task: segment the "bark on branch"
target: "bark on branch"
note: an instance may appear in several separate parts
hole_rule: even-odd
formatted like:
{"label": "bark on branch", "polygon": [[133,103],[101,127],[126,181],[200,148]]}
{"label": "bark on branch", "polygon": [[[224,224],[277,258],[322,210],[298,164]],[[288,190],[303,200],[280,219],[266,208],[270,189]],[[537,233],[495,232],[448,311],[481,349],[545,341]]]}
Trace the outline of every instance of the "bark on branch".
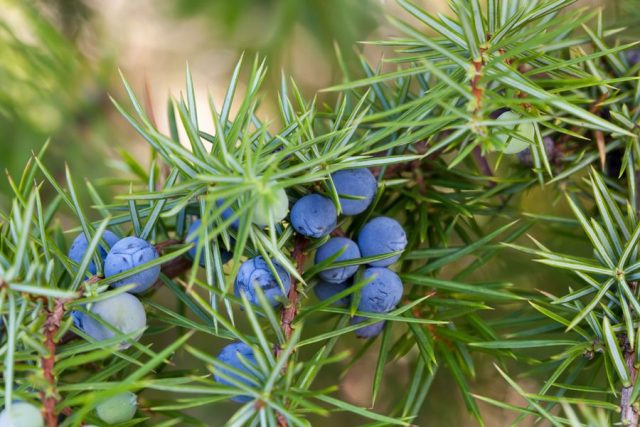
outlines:
{"label": "bark on branch", "polygon": [[[289,341],[293,332],[293,322],[297,313],[298,307],[298,299],[297,284],[295,279],[292,275],[291,280],[291,285],[288,296],[289,303],[281,309],[281,324],[286,341]],[[308,241],[304,236],[297,235],[294,242],[294,247],[292,255],[298,272],[302,275],[303,271],[305,258],[305,251]],[[278,413],[277,420],[279,427],[289,427],[287,419],[282,413]],[[276,357],[280,357],[282,350],[281,346],[276,344],[275,351]],[[282,369],[286,369],[286,365]]]}
{"label": "bark on branch", "polygon": [[621,420],[623,425],[633,427],[638,427],[640,422],[640,415],[637,407],[631,399],[633,388],[637,378],[638,370],[635,363],[635,351],[629,346],[628,342],[625,342],[624,349],[624,356],[627,367],[630,374],[631,384],[629,387],[623,387],[621,391]]}

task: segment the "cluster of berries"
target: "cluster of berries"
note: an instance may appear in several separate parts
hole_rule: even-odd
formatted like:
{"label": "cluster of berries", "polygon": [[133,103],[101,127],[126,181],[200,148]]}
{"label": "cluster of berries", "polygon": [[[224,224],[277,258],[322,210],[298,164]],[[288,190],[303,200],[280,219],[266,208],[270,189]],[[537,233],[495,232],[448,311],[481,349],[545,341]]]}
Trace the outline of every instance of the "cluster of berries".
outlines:
{"label": "cluster of berries", "polygon": [[[389,217],[377,217],[365,224],[358,235],[357,242],[345,237],[332,237],[318,248],[315,255],[315,264],[353,261],[363,257],[376,259],[370,262],[362,277],[369,282],[360,291],[359,311],[379,313],[388,312],[396,306],[400,299],[403,289],[401,281],[397,274],[386,268],[398,260],[400,252],[405,249],[407,242],[406,234],[398,222]],[[234,283],[234,293],[239,297],[244,294],[250,303],[258,304],[256,287],[261,288],[271,305],[278,306],[291,289],[290,274],[276,261],[257,256],[246,261],[240,267]],[[291,225],[301,235],[312,238],[321,238],[330,234],[337,227],[338,212],[330,198],[314,193],[302,197],[294,203],[290,214]],[[332,176],[343,213],[347,215],[356,215],[365,211],[372,202],[377,190],[377,181],[369,169],[355,169],[336,172]],[[358,265],[325,269],[319,273],[320,281],[314,288],[319,299],[325,299],[345,290],[353,284],[353,277],[358,270]],[[384,323],[380,322],[357,330],[356,335],[363,338],[373,337],[381,331]],[[363,321],[363,317],[357,316],[352,321],[358,323]],[[192,227],[200,225],[196,221]]]}
{"label": "cluster of berries", "polygon": [[[132,286],[128,291],[93,303],[87,311],[73,311],[72,316],[75,326],[94,339],[99,341],[111,339],[115,336],[116,330],[125,335],[137,333],[132,339],[137,340],[146,326],[146,316],[143,305],[133,294],[139,294],[149,289],[158,279],[160,272],[160,266],[156,265],[141,270],[129,275],[125,278],[117,279],[111,283],[112,288],[116,288],[127,285]],[[101,246],[98,252],[104,264],[104,274],[107,279],[137,268],[158,258],[158,253],[155,247],[145,240],[134,236],[119,239],[113,232],[107,231],[102,236],[109,249],[108,253]],[[75,239],[68,253],[69,258],[79,264],[84,257],[88,246],[88,242],[85,234],[80,234]],[[96,274],[96,267],[92,260],[88,267],[88,272]],[[119,343],[121,348],[127,348],[131,345],[129,341]]]}
{"label": "cluster of berries", "polygon": [[[360,278],[367,283],[359,290],[358,312],[385,313],[393,309],[401,299],[403,287],[399,276],[387,267],[396,262],[407,243],[406,233],[398,222],[389,217],[377,217],[365,224],[358,233],[357,242],[345,237],[332,237],[318,247],[315,256],[315,263],[331,264],[365,259],[355,265],[326,268],[318,274],[319,280],[314,289],[319,299],[324,300],[348,289],[353,283],[359,264],[369,264]],[[160,273],[160,265],[139,269],[159,256],[155,247],[147,241],[133,236],[120,239],[109,230],[103,234],[98,253],[104,263],[105,278],[113,278],[111,287],[132,286],[128,291],[93,303],[85,310],[71,312],[76,327],[92,338],[99,341],[112,339],[117,331],[132,338],[118,344],[122,348],[130,347],[131,340],[137,340],[146,326],[146,316],[142,303],[133,295],[145,292],[156,282]],[[237,297],[245,296],[250,304],[259,304],[256,288],[260,288],[272,306],[277,307],[286,299],[291,287],[291,276],[277,261],[258,256],[245,261],[240,267],[234,282],[234,292]],[[291,210],[290,221],[292,227],[302,236],[317,239],[327,237],[338,225],[338,211],[333,201],[323,195],[314,193],[302,197],[295,202]],[[346,215],[357,215],[364,212],[371,204],[377,192],[377,181],[369,169],[353,169],[332,173],[332,181],[337,192],[342,213]],[[284,190],[276,190],[271,200],[263,202],[265,206],[256,206],[253,215],[253,223],[264,228],[271,220],[282,221],[289,212],[288,198]],[[220,360],[233,368],[246,372],[256,361],[250,346],[237,342],[225,347],[219,355]],[[86,236],[80,233],[75,239],[68,253],[69,258],[77,264],[81,264],[89,245]],[[197,229],[203,225],[199,219],[192,222],[188,230],[186,241],[194,244],[188,254],[195,260],[197,255],[198,239]],[[362,338],[374,337],[382,331],[384,321],[357,328],[356,335]],[[228,384],[229,376],[245,382],[249,380],[224,369],[218,369],[214,378],[222,384]],[[223,220],[229,220],[235,213],[228,205],[221,213]],[[220,254],[223,264],[232,258],[231,252],[223,249]],[[337,304],[350,305],[352,292],[349,296],[341,299]],[[355,316],[352,320],[353,325],[365,321],[367,317]],[[90,273],[96,274],[96,266],[92,261],[87,268]],[[231,228],[238,229],[238,221],[231,221]],[[197,262],[204,267],[203,253]],[[219,207],[224,206],[224,201],[217,201]],[[236,400],[243,401],[247,396],[240,396]],[[127,277],[119,277],[127,272]]]}
{"label": "cluster of berries", "polygon": [[[372,258],[362,275],[362,280],[367,283],[359,290],[358,312],[383,313],[391,311],[400,301],[403,291],[403,287],[400,277],[388,267],[397,261],[407,244],[407,236],[401,225],[390,217],[377,217],[365,224],[357,235],[357,243],[347,237],[332,237],[317,248],[314,260],[315,264],[347,262],[364,258]],[[291,288],[290,274],[273,259],[268,263],[263,257],[255,257],[243,263],[235,280],[234,289],[236,296],[244,295],[253,304],[259,304],[255,287],[260,287],[269,302],[277,307]],[[338,212],[332,200],[320,194],[314,193],[302,197],[295,202],[291,210],[290,223],[297,233],[310,238],[322,238],[329,235],[336,228],[338,221]],[[331,176],[337,192],[342,212],[346,215],[356,215],[362,213],[370,206],[377,191],[377,181],[368,169],[356,169],[337,172]],[[218,360],[232,369],[220,368],[215,371],[215,380],[224,385],[233,385],[234,382],[254,386],[256,359],[251,346],[243,342],[234,342],[224,347],[218,356]],[[318,274],[319,280],[314,289],[316,296],[323,301],[345,291],[352,285],[358,269],[358,264],[324,269]],[[379,334],[384,326],[384,320],[355,330],[356,336],[369,339]],[[338,300],[335,304],[345,306],[351,303],[351,293]],[[235,396],[232,400],[241,403],[251,400],[250,395]],[[368,318],[356,315],[351,321],[355,325],[363,322]]]}

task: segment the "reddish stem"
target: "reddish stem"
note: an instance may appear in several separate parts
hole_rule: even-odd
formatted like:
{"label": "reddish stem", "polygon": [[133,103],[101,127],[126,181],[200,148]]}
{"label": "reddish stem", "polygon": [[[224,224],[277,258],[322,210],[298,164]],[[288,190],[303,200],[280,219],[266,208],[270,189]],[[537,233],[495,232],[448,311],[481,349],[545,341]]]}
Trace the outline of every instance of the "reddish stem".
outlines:
{"label": "reddish stem", "polygon": [[[289,302],[281,311],[281,324],[286,341],[289,341],[293,332],[293,322],[297,313],[298,307],[298,299],[297,284],[295,279],[292,275],[291,280],[291,285],[288,296]],[[304,236],[296,235],[292,256],[296,266],[297,271],[301,274],[303,273],[305,254],[304,254],[308,241]],[[277,413],[277,422],[279,427],[289,427],[287,419],[282,413]],[[282,352],[280,345],[276,345],[275,350],[275,355],[279,358]],[[286,363],[283,369],[286,369]]]}
{"label": "reddish stem", "polygon": [[[295,279],[292,275],[291,280],[291,285],[288,296],[289,302],[281,311],[281,325],[287,342],[291,337],[293,330],[292,324],[297,313],[298,305],[298,301],[297,284]],[[305,258],[304,253],[308,241],[305,237],[298,235],[295,239],[293,252],[292,255],[298,272],[302,275],[303,271]],[[276,357],[280,356],[282,349],[277,345],[275,351]]]}
{"label": "reddish stem", "polygon": [[45,379],[49,385],[49,389],[41,392],[41,397],[43,405],[43,416],[48,427],[57,427],[58,420],[55,408],[58,400],[56,386],[56,379],[53,371],[55,366],[56,350],[56,345],[55,338],[59,330],[65,312],[64,305],[74,299],[57,299],[54,303],[54,307],[52,311],[47,310],[47,318],[44,325],[44,333],[45,337],[44,344],[47,349],[47,355],[41,358],[41,363]]}
{"label": "reddish stem", "polygon": [[622,426],[638,427],[640,423],[640,415],[637,408],[634,404],[631,399],[633,392],[633,388],[637,378],[638,372],[635,363],[635,351],[630,346],[628,342],[624,342],[624,356],[627,367],[630,374],[631,386],[622,388],[621,393],[621,414]]}

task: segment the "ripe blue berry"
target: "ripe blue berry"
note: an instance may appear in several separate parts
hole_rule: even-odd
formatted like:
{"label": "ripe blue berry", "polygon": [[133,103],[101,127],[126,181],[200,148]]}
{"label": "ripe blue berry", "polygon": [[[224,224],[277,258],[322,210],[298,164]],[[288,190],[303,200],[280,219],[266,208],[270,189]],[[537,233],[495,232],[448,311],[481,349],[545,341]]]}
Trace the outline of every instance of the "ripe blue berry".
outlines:
{"label": "ripe blue berry", "polygon": [[[105,260],[105,277],[109,277],[132,269],[158,258],[158,254],[154,246],[144,240],[134,236],[130,236],[120,240],[112,247]],[[134,293],[139,293],[143,292],[152,286],[158,278],[160,273],[160,265],[156,265],[117,281],[110,285],[115,288],[131,284],[137,284],[134,288],[128,291]]]}
{"label": "ripe blue berry", "polygon": [[318,238],[327,235],[336,227],[337,221],[337,212],[333,202],[329,199],[318,194],[310,194],[301,198],[293,205],[290,216],[292,225],[297,232],[308,237]]}
{"label": "ripe blue berry", "polygon": [[400,277],[392,271],[386,268],[373,267],[365,270],[363,276],[364,279],[372,279],[360,290],[361,294],[358,309],[359,311],[366,312],[384,313],[393,309],[401,299],[403,291],[403,286]]}
{"label": "ripe blue berry", "polygon": [[[223,220],[228,220],[234,213],[233,209],[231,207],[227,207],[222,211],[221,215]],[[236,219],[231,222],[231,227],[237,230],[239,227],[239,219]],[[221,199],[217,199],[216,202],[217,207],[221,207],[225,202],[225,201]]]}
{"label": "ripe blue berry", "polygon": [[289,273],[279,264],[274,261],[272,263],[282,283],[285,293],[283,293],[282,288],[275,277],[264,258],[258,256],[244,262],[240,267],[234,283],[234,293],[239,298],[243,292],[251,304],[259,305],[259,300],[255,288],[259,286],[272,306],[276,307],[290,290],[291,282]]}
{"label": "ripe blue berry", "polygon": [[122,423],[131,420],[135,415],[137,408],[137,396],[131,392],[124,392],[106,399],[96,406],[96,412],[99,418],[106,423],[111,424]]}
{"label": "ripe blue berry", "polygon": [[[122,293],[106,299],[93,303],[89,311],[95,316],[102,319],[102,321],[123,334],[129,334],[133,332],[140,331],[146,326],[146,316],[143,305],[135,296],[127,293]],[[117,334],[110,328],[105,326],[89,315],[75,310],[72,314],[73,321],[77,328],[80,329],[97,341],[108,340]],[[120,343],[120,347],[124,349],[128,348],[132,344],[128,341]],[[133,340],[138,340],[142,332],[138,336],[133,338]]]}
{"label": "ripe blue berry", "polygon": [[[317,264],[329,258],[342,251],[342,253],[332,262],[346,261],[360,258],[361,254],[357,245],[350,239],[343,237],[335,237],[330,239],[325,243],[319,247],[315,255],[315,263]],[[356,273],[358,269],[357,265],[333,268],[322,271],[319,274],[320,278],[327,282],[336,283],[340,283],[345,281]]]}
{"label": "ripe blue berry", "polygon": [[352,196],[358,198],[353,198],[339,197],[343,215],[356,215],[365,211],[372,201],[377,191],[377,181],[371,172],[367,168],[344,170],[333,173],[331,177],[338,194],[342,196]]}
{"label": "ripe blue berry", "polygon": [[281,222],[287,215],[289,211],[288,205],[289,205],[287,194],[284,189],[278,189],[268,194],[262,195],[254,208],[252,222],[260,227],[265,227],[269,225],[271,215],[273,218],[274,224]]}
{"label": "ripe blue berry", "polygon": [[[324,281],[319,281],[313,288],[314,293],[320,301],[324,301],[332,297],[337,294],[346,290],[351,286],[351,282],[336,283],[332,283]],[[340,307],[348,306],[350,303],[350,296],[348,295],[334,302],[333,305]]]}
{"label": "ripe blue berry", "polygon": [[44,421],[40,410],[35,406],[27,402],[18,401],[12,403],[10,410],[4,409],[0,414],[0,427],[44,427]]}
{"label": "ripe blue berry", "polygon": [[[363,257],[368,257],[386,254],[404,250],[407,244],[407,239],[405,231],[399,223],[393,219],[388,217],[377,217],[365,224],[358,236],[358,245]],[[369,263],[369,265],[377,267],[383,267],[391,265],[399,259],[400,254],[391,257]]]}
{"label": "ripe blue berry", "polygon": [[[68,257],[77,264],[80,264],[86,252],[89,243],[84,233],[80,233],[74,240],[68,252]],[[112,232],[107,230],[103,233],[102,238],[110,249],[120,238]],[[100,257],[104,261],[107,255],[107,251],[99,243],[98,248]],[[95,276],[96,273],[96,267],[94,261],[91,261],[87,268],[88,272]]]}
{"label": "ripe blue berry", "polygon": [[[366,339],[375,337],[381,333],[385,325],[385,321],[380,321],[367,326],[361,327],[355,330],[355,334],[358,338],[362,338]],[[364,322],[368,320],[368,318],[360,316],[354,316],[351,320],[351,324],[353,325]]]}
{"label": "ripe blue berry", "polygon": [[[218,360],[238,370],[251,375],[250,371],[241,360],[241,358],[247,363],[255,366],[257,363],[252,348],[243,342],[235,342],[224,347],[218,356]],[[237,381],[254,388],[258,384],[225,368],[218,368],[214,373],[214,377],[217,382],[223,385],[234,386],[232,382],[220,376],[220,373],[232,378]],[[244,395],[240,395],[232,398],[231,400],[240,403],[245,403],[253,399],[249,396]]]}
{"label": "ripe blue berry", "polygon": [[[194,243],[194,247],[189,250],[188,253],[192,259],[195,259],[197,252],[197,248],[199,241],[196,233],[198,228],[200,227],[201,222],[199,219],[194,221],[191,225],[188,230],[186,242],[189,243]],[[232,253],[220,247],[220,253],[221,259],[223,264],[229,261],[232,257]],[[201,251],[201,255],[199,261],[199,266],[205,267],[205,258],[204,247]]]}

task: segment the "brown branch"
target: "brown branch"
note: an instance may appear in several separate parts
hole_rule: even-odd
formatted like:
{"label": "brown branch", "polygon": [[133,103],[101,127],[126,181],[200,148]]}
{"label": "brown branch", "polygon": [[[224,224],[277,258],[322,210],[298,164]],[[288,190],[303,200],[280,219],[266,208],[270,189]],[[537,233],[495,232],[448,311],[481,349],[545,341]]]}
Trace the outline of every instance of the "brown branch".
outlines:
{"label": "brown branch", "polygon": [[41,391],[41,398],[43,405],[43,414],[47,427],[57,427],[58,420],[55,408],[58,401],[58,395],[55,376],[53,372],[55,366],[56,352],[56,343],[55,338],[59,330],[65,311],[64,304],[74,300],[68,298],[66,299],[58,299],[54,301],[54,307],[52,311],[47,310],[47,318],[44,325],[44,333],[45,337],[44,344],[47,350],[47,354],[41,358],[41,364],[45,379],[50,387],[46,390]]}
{"label": "brown branch", "polygon": [[484,62],[482,56],[483,52],[481,52],[481,58],[475,59],[472,61],[474,72],[473,76],[471,80],[471,92],[475,100],[475,105],[473,111],[475,116],[481,111],[482,101],[484,93],[484,90],[481,85],[481,81],[483,73]]}
{"label": "brown branch", "polygon": [[[298,307],[298,300],[297,283],[295,278],[291,275],[291,285],[288,296],[288,303],[281,311],[281,324],[284,335],[287,342],[289,341],[293,332],[293,322],[297,313]],[[297,235],[294,242],[294,247],[292,255],[297,271],[301,274],[303,273],[305,257],[305,251],[308,241],[304,236]],[[277,413],[277,422],[279,427],[289,427],[287,419],[282,413]],[[280,345],[276,345],[274,352],[277,358],[281,357],[282,349]],[[282,369],[286,370],[286,362]]]}
{"label": "brown branch", "polygon": [[620,402],[621,412],[621,420],[623,426],[638,427],[640,424],[640,415],[637,407],[631,399],[633,391],[633,388],[637,378],[638,372],[635,362],[635,351],[629,344],[625,336],[623,352],[627,368],[630,374],[631,384],[629,387],[623,387],[621,391],[621,398]]}
{"label": "brown branch", "polygon": [[[289,303],[281,309],[281,324],[285,338],[288,341],[291,337],[293,330],[292,324],[296,316],[298,307],[297,306],[298,301],[297,284],[295,278],[291,275],[291,285],[288,296]],[[306,238],[300,235],[297,235],[294,242],[294,247],[292,255],[298,272],[302,275],[303,271],[305,258],[304,253],[306,246],[308,242]],[[275,350],[276,357],[279,357],[283,349],[278,345]]]}

